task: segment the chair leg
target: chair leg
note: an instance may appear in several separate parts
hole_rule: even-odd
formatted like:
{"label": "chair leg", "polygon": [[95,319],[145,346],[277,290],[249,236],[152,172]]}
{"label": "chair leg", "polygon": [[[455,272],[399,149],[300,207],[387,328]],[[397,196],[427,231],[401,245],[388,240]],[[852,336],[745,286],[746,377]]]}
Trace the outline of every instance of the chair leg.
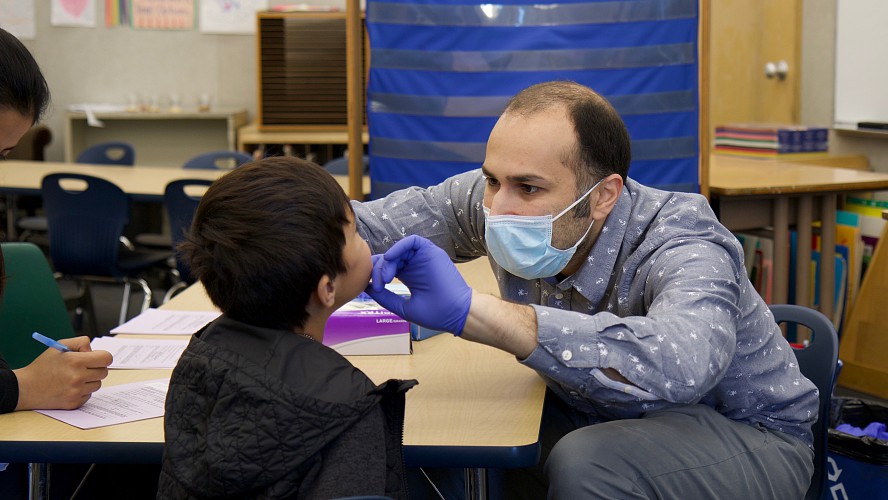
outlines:
{"label": "chair leg", "polygon": [[120,312],[119,317],[118,325],[125,323],[127,315],[129,303],[131,292],[131,284],[128,279],[124,279],[124,289]]}
{"label": "chair leg", "polygon": [[145,279],[139,278],[138,282],[142,288],[143,294],[143,301],[140,312],[143,312],[149,308],[151,304],[153,297],[153,293],[150,287]]}
{"label": "chair leg", "polygon": [[98,319],[96,315],[92,297],[91,287],[87,281],[81,281],[82,291],[82,300],[87,312],[90,328],[90,338],[95,338],[98,334]]}
{"label": "chair leg", "polygon": [[[73,322],[74,329],[94,339],[98,334],[98,323],[93,302],[91,289],[88,281],[75,278],[77,290],[76,296],[65,298],[65,305],[69,310],[73,308],[75,315]],[[65,277],[59,273],[55,273],[54,276],[57,281]],[[87,330],[87,321],[89,324]]]}
{"label": "chair leg", "polygon": [[[127,320],[129,305],[131,294],[131,282],[129,278],[124,278],[124,294],[122,302],[118,324],[123,324]],[[143,299],[140,312],[143,312],[149,308],[153,297],[152,291],[146,280],[142,278],[138,278],[137,281],[143,293]]]}
{"label": "chair leg", "polygon": [[168,289],[163,298],[162,303],[165,304],[180,291],[188,287],[187,283],[183,281],[179,281],[175,283]]}

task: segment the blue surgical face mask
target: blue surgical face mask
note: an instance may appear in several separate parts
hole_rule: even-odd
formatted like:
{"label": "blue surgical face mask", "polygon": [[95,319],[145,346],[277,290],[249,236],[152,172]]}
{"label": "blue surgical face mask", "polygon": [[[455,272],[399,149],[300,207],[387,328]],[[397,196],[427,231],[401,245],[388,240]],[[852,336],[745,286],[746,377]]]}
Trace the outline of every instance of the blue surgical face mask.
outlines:
{"label": "blue surgical face mask", "polygon": [[485,238],[488,252],[499,265],[512,274],[525,279],[534,279],[555,276],[565,268],[580,244],[586,237],[594,224],[593,220],[582,237],[572,246],[566,249],[558,249],[552,245],[553,222],[568,212],[589,195],[602,182],[599,181],[577,200],[557,215],[533,216],[509,215],[490,215],[488,207],[483,207],[486,218]]}

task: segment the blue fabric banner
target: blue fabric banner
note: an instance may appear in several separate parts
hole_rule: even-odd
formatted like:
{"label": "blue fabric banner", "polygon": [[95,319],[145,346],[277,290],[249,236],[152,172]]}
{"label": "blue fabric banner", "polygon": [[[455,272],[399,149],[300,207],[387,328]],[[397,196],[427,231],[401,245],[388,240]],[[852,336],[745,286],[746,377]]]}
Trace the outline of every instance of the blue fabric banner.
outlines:
{"label": "blue fabric banner", "polygon": [[372,197],[382,196],[394,189],[410,185],[431,186],[454,174],[481,166],[487,136],[510,97],[531,84],[554,80],[570,80],[587,85],[609,99],[624,119],[632,139],[633,157],[629,175],[644,184],[676,190],[698,191],[699,109],[697,44],[698,0],[560,1],[551,5],[519,0],[490,4],[467,3],[451,0],[418,0],[384,1],[367,0],[366,18],[371,50],[368,102],[369,151]]}

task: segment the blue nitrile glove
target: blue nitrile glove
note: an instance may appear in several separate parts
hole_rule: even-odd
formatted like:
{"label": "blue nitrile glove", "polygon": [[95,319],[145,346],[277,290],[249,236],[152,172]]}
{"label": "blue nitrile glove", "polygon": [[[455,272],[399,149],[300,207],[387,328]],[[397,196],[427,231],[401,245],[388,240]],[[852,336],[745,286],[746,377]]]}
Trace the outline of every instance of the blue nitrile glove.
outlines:
{"label": "blue nitrile glove", "polygon": [[[471,305],[472,291],[452,262],[446,252],[427,239],[415,235],[411,235],[399,241],[383,254],[373,256],[372,281],[365,291],[378,303],[406,320],[432,329],[451,332],[456,335],[461,335]],[[384,288],[396,277],[411,291],[410,297],[402,297]]]}

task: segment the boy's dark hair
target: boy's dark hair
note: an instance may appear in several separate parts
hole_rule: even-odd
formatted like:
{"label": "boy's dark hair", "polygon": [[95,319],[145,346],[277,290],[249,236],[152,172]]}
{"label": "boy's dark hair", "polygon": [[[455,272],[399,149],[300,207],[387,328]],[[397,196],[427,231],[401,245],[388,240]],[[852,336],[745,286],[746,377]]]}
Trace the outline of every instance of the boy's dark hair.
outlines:
{"label": "boy's dark hair", "polygon": [[50,99],[50,92],[47,84],[37,63],[29,51],[16,37],[0,28],[0,109],[13,109],[23,116],[32,118],[32,124],[36,124],[42,117],[48,107]]}
{"label": "boy's dark hair", "polygon": [[291,157],[273,157],[245,164],[215,181],[206,192],[199,205],[190,231],[178,248],[197,279],[202,283],[214,304],[230,318],[256,326],[286,330],[303,329],[308,318],[307,306],[311,295],[323,275],[333,277],[346,270],[342,255],[345,238],[344,227],[353,213],[347,196],[331,175],[314,163]]}

